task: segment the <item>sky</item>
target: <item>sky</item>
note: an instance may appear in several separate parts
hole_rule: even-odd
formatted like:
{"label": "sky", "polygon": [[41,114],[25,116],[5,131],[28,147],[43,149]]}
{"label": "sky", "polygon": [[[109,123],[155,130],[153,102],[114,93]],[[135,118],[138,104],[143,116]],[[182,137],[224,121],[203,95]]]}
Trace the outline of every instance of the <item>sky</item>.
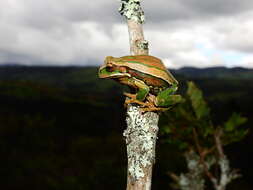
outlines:
{"label": "sky", "polygon": [[[0,64],[11,64],[16,63],[30,65],[101,65],[105,57],[109,55],[119,57],[129,54],[129,47],[128,30],[125,19],[117,12],[120,5],[120,0],[5,0],[0,2]],[[178,68],[191,66],[200,68],[217,66],[253,68],[253,0],[142,0],[141,4],[145,13],[146,21],[144,28],[145,39],[149,41],[151,55],[161,58],[168,68]]]}

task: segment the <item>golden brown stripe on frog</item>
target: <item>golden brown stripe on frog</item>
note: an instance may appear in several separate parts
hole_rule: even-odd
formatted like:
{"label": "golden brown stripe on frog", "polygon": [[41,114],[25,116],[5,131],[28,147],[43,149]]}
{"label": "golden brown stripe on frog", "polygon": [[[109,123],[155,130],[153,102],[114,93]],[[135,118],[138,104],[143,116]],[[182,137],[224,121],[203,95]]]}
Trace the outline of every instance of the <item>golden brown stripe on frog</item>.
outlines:
{"label": "golden brown stripe on frog", "polygon": [[154,76],[158,78],[160,78],[166,81],[171,84],[171,83],[175,83],[175,79],[168,75],[168,74],[167,70],[159,70],[156,68],[152,67],[148,67],[145,65],[140,64],[136,64],[132,66],[132,65],[126,62],[122,62],[121,65],[121,66],[125,66],[135,70],[140,71],[147,74]]}
{"label": "golden brown stripe on frog", "polygon": [[140,55],[134,57],[133,56],[129,56],[121,57],[126,61],[133,61],[137,62],[142,63],[148,66],[153,66],[163,70],[167,68],[163,65],[163,64],[161,60],[156,58],[152,56]]}

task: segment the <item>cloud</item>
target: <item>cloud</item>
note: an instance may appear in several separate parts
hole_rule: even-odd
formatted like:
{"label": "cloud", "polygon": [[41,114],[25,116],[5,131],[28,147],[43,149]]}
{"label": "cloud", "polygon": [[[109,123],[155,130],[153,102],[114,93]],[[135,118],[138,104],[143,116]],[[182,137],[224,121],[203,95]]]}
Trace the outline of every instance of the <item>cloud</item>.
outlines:
{"label": "cloud", "polygon": [[197,20],[197,21],[202,20],[209,21],[216,18],[221,17],[228,16],[232,16],[249,11],[252,11],[253,7],[253,1],[247,0],[216,0],[209,1],[197,0],[174,0],[170,1],[162,0],[157,0],[153,1],[142,2],[145,9],[146,14],[152,23],[156,23],[167,22],[169,21],[174,22],[180,20],[188,21]]}
{"label": "cloud", "polygon": [[[124,20],[118,13],[119,1],[111,0],[101,1],[95,0],[91,1],[75,0],[70,1],[54,0],[9,0],[1,2],[0,13],[0,63],[13,62],[29,64],[55,64],[59,65],[80,64],[84,65],[99,64],[103,62],[104,57],[108,55],[117,56],[122,56],[129,53],[128,34],[127,27]],[[171,1],[163,0],[157,0],[155,1],[143,1],[142,4],[148,20],[144,26],[146,39],[150,42],[150,53],[158,57],[162,58],[167,66],[175,68],[186,66],[195,66],[199,67],[216,66],[241,66],[252,67],[253,47],[253,1],[249,0],[215,0],[211,1],[195,0],[175,0]]]}
{"label": "cloud", "polygon": [[240,66],[243,67],[248,68],[252,68],[253,70],[253,55],[249,55],[251,56],[247,56],[242,59],[242,62]]}
{"label": "cloud", "polygon": [[221,19],[215,26],[221,37],[222,38],[219,43],[220,46],[226,49],[231,49],[239,51],[248,53],[252,53],[253,51],[253,20],[251,19],[253,16],[253,10],[252,12],[240,15],[240,16],[225,19]]}
{"label": "cloud", "polygon": [[[111,36],[107,35],[101,26],[93,22],[85,22],[81,23],[70,25],[67,31],[62,28],[56,28],[50,29],[50,32],[44,32],[33,28],[19,27],[17,34],[13,33],[8,33],[8,30],[17,30],[13,26],[9,29],[6,26],[6,31],[1,31],[3,36],[7,39],[5,44],[1,43],[0,46],[0,52],[4,52],[9,56],[2,56],[2,60],[6,59],[10,59],[11,62],[20,62],[26,64],[30,64],[38,62],[41,64],[56,64],[60,65],[71,64],[88,64],[92,59],[92,62],[97,61],[101,62],[103,58],[113,52],[118,52],[114,55],[119,56],[127,52],[128,42],[128,34],[126,29],[124,32],[122,25],[112,26],[111,32]],[[8,39],[12,39],[12,43],[8,43]]]}

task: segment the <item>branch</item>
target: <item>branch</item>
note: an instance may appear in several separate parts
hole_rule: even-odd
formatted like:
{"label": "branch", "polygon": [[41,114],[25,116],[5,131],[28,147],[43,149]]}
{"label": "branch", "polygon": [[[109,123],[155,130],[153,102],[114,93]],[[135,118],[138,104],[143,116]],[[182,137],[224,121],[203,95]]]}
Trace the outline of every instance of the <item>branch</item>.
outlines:
{"label": "branch", "polygon": [[147,55],[148,53],[148,41],[144,40],[144,37],[142,25],[144,23],[145,19],[144,13],[142,9],[140,4],[140,0],[121,0],[121,6],[119,9],[120,14],[124,16],[127,20],[129,35],[130,49],[130,53],[133,55]]}
{"label": "branch", "polygon": [[128,157],[128,189],[149,190],[151,186],[152,166],[155,160],[155,151],[156,141],[158,130],[158,115],[152,112],[149,112],[145,114],[140,114],[138,107],[133,106],[129,106],[127,113],[127,123],[128,127],[123,134],[126,138],[127,149]]}
{"label": "branch", "polygon": [[[159,118],[158,114],[153,112],[149,112],[142,114],[138,106],[133,105],[129,105],[127,111],[127,117],[126,121],[128,126],[123,135],[126,137],[127,150],[128,160],[128,169],[127,186],[127,190],[151,190],[152,169],[155,158],[155,149],[158,130],[158,122]],[[121,0],[121,6],[119,9],[120,14],[124,16],[127,20],[129,34],[130,52],[133,55],[148,55],[148,42],[144,38],[143,30],[142,25],[145,19],[144,17],[144,13],[140,5],[140,0]]]}

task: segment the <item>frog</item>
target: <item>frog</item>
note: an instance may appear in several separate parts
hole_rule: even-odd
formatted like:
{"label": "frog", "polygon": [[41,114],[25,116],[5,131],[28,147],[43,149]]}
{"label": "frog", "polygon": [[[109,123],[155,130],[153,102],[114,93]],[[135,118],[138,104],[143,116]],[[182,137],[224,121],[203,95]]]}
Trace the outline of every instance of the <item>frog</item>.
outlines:
{"label": "frog", "polygon": [[127,55],[129,56],[117,57],[107,56],[104,61],[104,64],[99,67],[98,74],[99,78],[107,78],[112,79],[122,84],[130,87],[135,93],[130,93],[124,92],[124,94],[127,98],[124,105],[134,104],[138,104],[141,108],[143,112],[150,111],[165,111],[169,109],[181,101],[182,99],[180,95],[174,95],[178,88],[178,82],[170,72],[159,58],[149,55]]}

